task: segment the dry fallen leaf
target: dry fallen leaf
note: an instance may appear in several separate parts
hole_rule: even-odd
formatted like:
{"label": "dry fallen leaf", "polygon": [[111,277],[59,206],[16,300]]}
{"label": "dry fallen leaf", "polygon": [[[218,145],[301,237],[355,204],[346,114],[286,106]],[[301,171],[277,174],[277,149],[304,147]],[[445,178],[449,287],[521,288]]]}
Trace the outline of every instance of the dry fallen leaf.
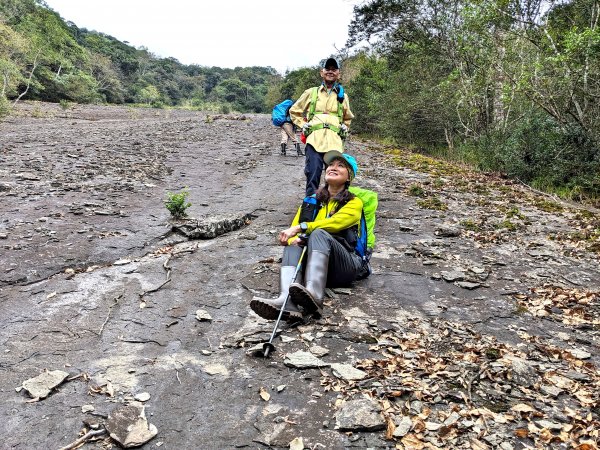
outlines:
{"label": "dry fallen leaf", "polygon": [[414,434],[410,433],[403,437],[401,441],[404,446],[409,449],[414,450],[421,450],[425,447],[425,443],[418,439]]}
{"label": "dry fallen leaf", "polygon": [[517,412],[535,412],[536,410],[532,407],[526,404],[522,403],[515,405],[510,409]]}
{"label": "dry fallen leaf", "polygon": [[294,439],[289,443],[289,449],[292,450],[304,450],[304,445],[302,437],[298,437]]}
{"label": "dry fallen leaf", "polygon": [[476,439],[472,439],[471,442],[471,448],[474,450],[488,450],[490,447],[488,445],[481,441]]}
{"label": "dry fallen leaf", "polygon": [[270,399],[270,395],[266,390],[264,387],[261,387],[259,391],[259,394],[261,398],[265,401],[269,401]]}
{"label": "dry fallen leaf", "polygon": [[515,431],[515,435],[520,438],[524,438],[528,437],[529,433],[530,432],[526,429],[516,429]]}
{"label": "dry fallen leaf", "polygon": [[396,428],[396,427],[392,418],[388,416],[386,419],[386,439],[391,440],[393,437],[394,432]]}

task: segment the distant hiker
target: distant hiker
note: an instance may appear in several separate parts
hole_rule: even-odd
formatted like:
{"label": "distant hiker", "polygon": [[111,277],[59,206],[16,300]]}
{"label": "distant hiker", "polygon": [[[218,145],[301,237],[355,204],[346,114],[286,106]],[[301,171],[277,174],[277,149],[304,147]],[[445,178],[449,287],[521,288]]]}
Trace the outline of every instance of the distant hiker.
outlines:
{"label": "distant hiker", "polygon": [[294,102],[288,99],[274,106],[272,113],[272,124],[281,128],[281,155],[285,157],[288,139],[291,139],[298,156],[303,156],[304,154],[301,149],[300,144],[296,135],[296,127],[292,122],[289,113],[290,108]]}
{"label": "distant hiker", "polygon": [[[315,193],[319,185],[323,166],[323,155],[327,152],[335,149],[343,152],[343,140],[347,135],[349,126],[354,116],[350,109],[348,96],[345,94],[343,86],[339,83],[341,65],[337,59],[331,57],[321,61],[320,74],[323,80],[321,86],[307,89],[293,105],[290,109],[290,114],[292,122],[301,129],[306,139],[305,156],[305,168],[306,182],[305,195],[309,197]],[[313,217],[314,208],[309,204],[304,204],[302,217],[305,222]]]}
{"label": "distant hiker", "polygon": [[[289,321],[299,320],[303,314],[319,317],[322,312],[325,287],[349,286],[354,280],[367,276],[363,259],[354,251],[358,241],[358,227],[361,222],[363,203],[360,198],[349,192],[349,186],[358,171],[356,160],[351,156],[334,150],[324,154],[324,161],[327,165],[325,172],[325,184],[317,191],[316,196],[321,205],[314,220],[307,222],[300,222],[300,207],[290,227],[279,233],[279,243],[285,246],[280,273],[280,296],[274,299],[253,298],[250,304],[251,308],[261,317],[271,320],[276,320],[289,292],[289,297],[282,318]],[[294,283],[293,278],[302,250],[300,245],[308,245],[304,265],[304,274],[299,273]],[[304,234],[308,235],[307,241],[300,238]]]}

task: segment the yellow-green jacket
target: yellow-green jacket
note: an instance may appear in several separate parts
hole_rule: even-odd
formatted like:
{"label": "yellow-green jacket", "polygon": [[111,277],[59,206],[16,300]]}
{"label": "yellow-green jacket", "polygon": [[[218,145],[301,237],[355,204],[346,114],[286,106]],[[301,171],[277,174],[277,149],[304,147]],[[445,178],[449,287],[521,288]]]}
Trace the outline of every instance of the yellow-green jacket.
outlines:
{"label": "yellow-green jacket", "polygon": [[[306,233],[310,233],[319,228],[332,234],[340,232],[355,225],[359,224],[362,212],[363,204],[360,198],[356,197],[349,201],[337,211],[338,204],[336,200],[331,200],[320,208],[314,221],[307,222],[308,228]],[[295,216],[291,226],[295,226],[299,224],[299,220],[301,208],[300,206]],[[294,237],[287,241],[289,245],[297,238]]]}
{"label": "yellow-green jacket", "polygon": [[[338,105],[337,94],[333,90],[328,91],[325,85],[321,85],[318,89],[318,93],[315,108],[316,114],[308,124],[313,125],[322,123],[334,126],[337,128],[341,125],[337,115]],[[323,153],[333,150],[343,151],[343,142],[340,136],[335,132],[329,129],[324,128],[311,132],[307,139],[306,143],[312,145],[317,152]],[[300,128],[305,124],[304,116],[308,112],[312,95],[312,87],[304,92],[292,106],[289,111],[290,116],[294,124]],[[343,117],[342,122],[349,127],[354,115],[350,109],[348,96],[344,93],[344,100],[342,104],[343,110]]]}

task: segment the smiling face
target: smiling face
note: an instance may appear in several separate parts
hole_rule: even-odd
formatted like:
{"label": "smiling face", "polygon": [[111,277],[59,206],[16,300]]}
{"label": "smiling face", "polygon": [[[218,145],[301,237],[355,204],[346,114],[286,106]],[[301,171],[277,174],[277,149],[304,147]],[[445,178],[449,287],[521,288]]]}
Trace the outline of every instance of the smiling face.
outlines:
{"label": "smiling face", "polygon": [[320,70],[321,76],[326,85],[332,85],[337,81],[339,80],[340,74],[340,70],[335,68],[334,67],[334,66],[329,65],[325,68]]}
{"label": "smiling face", "polygon": [[327,167],[325,171],[325,179],[328,184],[332,186],[340,186],[344,185],[348,181],[350,181],[350,173],[346,163],[339,159],[334,159]]}

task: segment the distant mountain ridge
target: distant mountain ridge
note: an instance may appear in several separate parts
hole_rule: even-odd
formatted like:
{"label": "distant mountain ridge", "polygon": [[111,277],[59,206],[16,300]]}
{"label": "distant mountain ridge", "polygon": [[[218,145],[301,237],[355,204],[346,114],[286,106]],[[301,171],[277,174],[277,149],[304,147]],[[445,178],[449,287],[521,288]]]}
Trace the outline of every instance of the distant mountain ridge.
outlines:
{"label": "distant mountain ridge", "polygon": [[1,0],[0,5],[0,70],[2,81],[1,102],[20,98],[53,102],[68,101],[82,103],[105,102],[118,104],[125,103],[147,104],[153,106],[184,106],[225,111],[234,110],[242,112],[267,112],[271,108],[264,102],[270,85],[281,83],[281,76],[272,67],[237,67],[233,69],[182,64],[174,58],[159,58],[144,48],[135,48],[104,33],[85,29],[64,20],[41,0]]}

